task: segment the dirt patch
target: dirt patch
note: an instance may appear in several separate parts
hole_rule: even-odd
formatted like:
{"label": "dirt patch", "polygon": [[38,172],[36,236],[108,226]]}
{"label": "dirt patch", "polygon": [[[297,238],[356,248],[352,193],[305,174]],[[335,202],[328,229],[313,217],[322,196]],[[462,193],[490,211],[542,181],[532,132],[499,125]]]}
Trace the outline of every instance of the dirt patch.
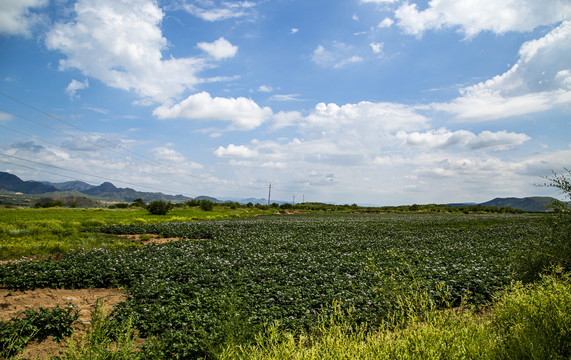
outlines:
{"label": "dirt patch", "polygon": [[[84,324],[90,323],[91,318],[91,313],[98,299],[106,302],[104,307],[108,312],[119,302],[125,301],[126,297],[125,292],[120,289],[81,289],[77,290],[59,289],[41,289],[26,291],[16,291],[0,288],[0,319],[5,321],[16,316],[21,316],[25,310],[41,308],[51,308],[57,306],[63,307],[71,304],[80,310],[79,324],[76,332],[80,336]],[[49,338],[40,344],[34,343],[30,343],[20,356],[21,358],[42,359],[47,359],[57,354],[58,350],[64,349],[66,342],[64,339],[59,345]]]}
{"label": "dirt patch", "polygon": [[181,238],[164,238],[159,235],[151,234],[137,234],[135,235],[119,235],[120,237],[128,239],[143,245],[152,244],[162,244],[174,241],[179,241]]}

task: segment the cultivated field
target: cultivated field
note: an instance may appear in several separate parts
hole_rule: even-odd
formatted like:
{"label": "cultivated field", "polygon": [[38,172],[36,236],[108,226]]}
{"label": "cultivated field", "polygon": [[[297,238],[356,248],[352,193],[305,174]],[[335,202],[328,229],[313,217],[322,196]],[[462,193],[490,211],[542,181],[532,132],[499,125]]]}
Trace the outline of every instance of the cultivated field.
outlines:
{"label": "cultivated field", "polygon": [[[70,252],[60,257],[4,264],[0,269],[0,282],[5,288],[25,290],[44,288],[123,288],[128,295],[126,301],[116,306],[113,321],[120,323],[131,321],[139,337],[147,339],[141,349],[149,354],[180,358],[213,357],[228,343],[248,344],[269,325],[279,320],[281,328],[290,331],[309,331],[325,319],[333,318],[340,312],[351,312],[351,322],[373,330],[389,324],[390,314],[399,309],[399,299],[403,294],[418,293],[429,294],[434,304],[453,306],[487,303],[498,290],[513,282],[511,264],[518,249],[542,240],[548,231],[545,214],[307,214],[273,215],[215,220],[189,221],[166,216],[175,222],[159,222],[135,213],[133,218],[98,218],[97,212],[90,212],[94,216],[88,220],[72,220],[84,226],[97,227],[98,237],[137,234],[156,234],[164,238],[176,238],[181,240],[164,243]],[[32,239],[34,232],[3,224],[1,240]],[[50,219],[48,233],[59,220],[63,229],[67,220]],[[60,241],[65,242],[66,234],[61,234]],[[82,231],[78,224],[77,235]]]}

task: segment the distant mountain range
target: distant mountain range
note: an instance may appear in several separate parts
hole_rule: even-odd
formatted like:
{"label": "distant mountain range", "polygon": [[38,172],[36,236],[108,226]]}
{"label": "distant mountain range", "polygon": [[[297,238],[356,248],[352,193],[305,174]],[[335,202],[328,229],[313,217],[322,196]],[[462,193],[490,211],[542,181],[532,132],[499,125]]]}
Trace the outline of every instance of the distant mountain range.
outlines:
{"label": "distant mountain range", "polygon": [[47,198],[50,193],[57,192],[59,197],[64,192],[80,193],[94,198],[100,200],[122,202],[131,202],[136,199],[140,198],[145,202],[156,200],[179,202],[184,202],[193,199],[182,195],[168,195],[158,192],[142,192],[129,188],[118,188],[110,182],[105,182],[98,186],[79,181],[74,181],[58,183],[35,181],[24,181],[12,174],[4,172],[0,172],[0,188],[13,193],[32,194],[45,194]]}
{"label": "distant mountain range", "polygon": [[[184,202],[194,199],[181,195],[168,195],[158,192],[142,192],[129,188],[118,188],[110,182],[105,182],[98,186],[93,185],[80,181],[73,181],[58,183],[35,181],[24,181],[12,174],[0,171],[0,190],[4,190],[4,192],[36,195],[43,194],[49,198],[51,192],[57,198],[67,194],[71,196],[84,195],[98,200],[120,202],[132,202],[139,198],[146,202],[158,200],[177,202]],[[466,206],[507,207],[532,212],[543,212],[548,210],[548,205],[556,199],[549,197],[532,197],[512,198],[498,198],[482,203],[457,203],[445,205],[459,207]],[[244,204],[251,202],[265,204],[268,200],[255,198],[241,199],[228,199]],[[215,202],[225,202],[209,196],[198,196],[196,200],[207,200]],[[277,201],[278,205],[285,202]]]}

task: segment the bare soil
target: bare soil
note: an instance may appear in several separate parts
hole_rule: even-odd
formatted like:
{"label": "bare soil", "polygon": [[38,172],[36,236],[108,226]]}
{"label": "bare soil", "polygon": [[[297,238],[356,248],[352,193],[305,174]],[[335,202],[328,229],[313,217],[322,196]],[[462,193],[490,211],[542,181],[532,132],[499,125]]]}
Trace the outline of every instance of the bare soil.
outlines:
{"label": "bare soil", "polygon": [[135,235],[118,235],[121,237],[126,238],[135,242],[139,243],[143,245],[152,244],[162,244],[174,241],[179,241],[181,238],[164,238],[159,235],[151,234],[137,234]]}
{"label": "bare soil", "polygon": [[[16,291],[0,288],[0,319],[5,321],[17,316],[23,316],[24,311],[30,309],[36,309],[40,307],[47,308],[58,306],[62,307],[72,305],[80,310],[79,323],[76,333],[80,334],[83,329],[82,324],[88,324],[91,319],[91,313],[97,301],[101,300],[105,302],[104,308],[110,311],[118,302],[125,301],[126,297],[124,290],[118,289],[81,289],[77,290],[61,289],[39,289],[28,291]],[[49,338],[40,344],[35,343],[30,343],[19,357],[33,359],[48,359],[59,351],[65,348],[66,341],[64,340],[59,345]]]}

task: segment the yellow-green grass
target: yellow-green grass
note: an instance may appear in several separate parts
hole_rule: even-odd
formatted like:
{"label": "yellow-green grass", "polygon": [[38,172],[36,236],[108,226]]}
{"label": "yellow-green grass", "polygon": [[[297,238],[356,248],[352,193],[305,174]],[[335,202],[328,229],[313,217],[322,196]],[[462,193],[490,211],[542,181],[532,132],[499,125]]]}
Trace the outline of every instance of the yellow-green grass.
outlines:
{"label": "yellow-green grass", "polygon": [[[475,308],[439,310],[433,309],[407,319],[396,317],[397,323],[407,325],[394,327],[381,326],[377,331],[353,325],[349,316],[343,314],[331,320],[324,321],[310,332],[294,333],[282,330],[278,324],[273,324],[250,345],[229,344],[218,358],[222,360],[239,359],[289,360],[368,359],[528,359],[571,359],[571,278],[559,269],[539,282],[525,286],[515,283],[499,296],[484,312]],[[411,300],[404,297],[403,304]]]}
{"label": "yellow-green grass", "polygon": [[31,208],[0,208],[0,259],[15,259],[25,257],[50,256],[76,250],[88,250],[96,248],[111,248],[120,249],[136,245],[132,241],[116,236],[98,233],[96,229],[106,225],[140,223],[181,222],[230,218],[272,213],[273,210],[264,210],[256,208],[239,208],[233,209],[223,206],[215,206],[212,211],[204,211],[197,207],[185,208],[175,208],[166,215],[152,215],[142,208],[118,209],[84,209],[62,208],[35,209]]}

